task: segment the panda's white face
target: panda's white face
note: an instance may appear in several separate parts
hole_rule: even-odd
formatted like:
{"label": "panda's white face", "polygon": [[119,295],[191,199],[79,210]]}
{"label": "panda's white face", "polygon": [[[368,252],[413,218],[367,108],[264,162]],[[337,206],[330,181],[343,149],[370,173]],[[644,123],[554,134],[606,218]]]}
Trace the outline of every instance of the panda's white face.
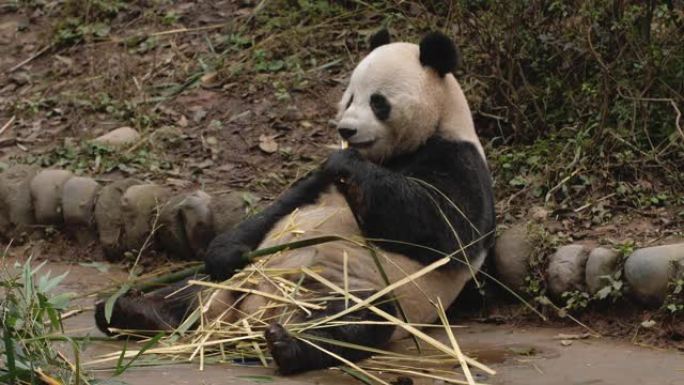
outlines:
{"label": "panda's white face", "polygon": [[337,122],[338,131],[351,147],[358,149],[366,158],[380,163],[397,155],[415,150],[429,138],[437,129],[446,81],[434,71],[421,65],[419,58],[419,48],[416,44],[402,43],[393,43],[378,47],[362,60],[352,73],[349,85],[340,101]]}

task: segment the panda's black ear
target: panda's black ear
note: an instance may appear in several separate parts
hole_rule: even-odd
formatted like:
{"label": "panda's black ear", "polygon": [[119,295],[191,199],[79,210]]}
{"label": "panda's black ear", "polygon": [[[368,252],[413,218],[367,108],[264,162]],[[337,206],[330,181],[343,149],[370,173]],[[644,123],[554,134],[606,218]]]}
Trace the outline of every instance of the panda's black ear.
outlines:
{"label": "panda's black ear", "polygon": [[444,34],[439,32],[431,32],[423,38],[420,44],[420,61],[422,65],[435,69],[438,73],[442,77],[456,69],[460,59],[458,49],[450,38]]}
{"label": "panda's black ear", "polygon": [[391,39],[389,31],[385,27],[372,35],[369,40],[369,47],[371,51],[380,46],[384,45],[389,44]]}

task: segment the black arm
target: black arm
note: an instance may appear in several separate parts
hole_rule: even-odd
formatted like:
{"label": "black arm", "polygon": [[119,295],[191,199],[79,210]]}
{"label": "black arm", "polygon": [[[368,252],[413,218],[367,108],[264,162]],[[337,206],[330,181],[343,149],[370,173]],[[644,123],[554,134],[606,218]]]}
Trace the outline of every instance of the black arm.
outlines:
{"label": "black arm", "polygon": [[249,262],[242,257],[246,253],[255,249],[278,221],[299,207],[308,204],[314,203],[322,192],[331,184],[331,178],[320,170],[315,170],[295,183],[287,190],[273,203],[262,211],[243,221],[233,229],[217,236],[212,240],[205,255],[205,270],[213,280],[224,280],[231,276],[235,270],[243,267]]}
{"label": "black arm", "polygon": [[[466,255],[469,259],[489,245],[494,225],[493,200],[489,173],[480,155],[472,145],[462,146],[448,142],[429,142],[424,148],[403,161],[381,166],[363,159],[353,150],[344,150],[333,155],[325,167],[335,178],[337,187],[345,197],[352,210],[363,233],[367,238],[388,240],[373,242],[386,250],[407,255],[424,263],[430,263],[443,255],[428,248],[451,254],[466,246]],[[457,253],[456,258],[462,258],[463,254]]]}

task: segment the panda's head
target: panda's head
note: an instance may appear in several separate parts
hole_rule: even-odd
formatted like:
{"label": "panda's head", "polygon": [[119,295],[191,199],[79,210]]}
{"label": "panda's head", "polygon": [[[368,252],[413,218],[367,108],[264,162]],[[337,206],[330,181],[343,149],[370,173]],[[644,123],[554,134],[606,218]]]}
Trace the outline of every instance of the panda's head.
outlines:
{"label": "panda's head", "polygon": [[399,155],[414,151],[434,134],[450,140],[472,140],[480,150],[481,147],[475,132],[469,107],[459,84],[451,73],[459,62],[458,51],[453,42],[444,34],[433,32],[424,37],[419,45],[401,42],[391,43],[387,30],[382,30],[371,38],[371,51],[357,66],[351,76],[349,84],[339,104],[337,127],[340,136],[348,142],[349,146],[357,149],[369,160],[380,163]]}

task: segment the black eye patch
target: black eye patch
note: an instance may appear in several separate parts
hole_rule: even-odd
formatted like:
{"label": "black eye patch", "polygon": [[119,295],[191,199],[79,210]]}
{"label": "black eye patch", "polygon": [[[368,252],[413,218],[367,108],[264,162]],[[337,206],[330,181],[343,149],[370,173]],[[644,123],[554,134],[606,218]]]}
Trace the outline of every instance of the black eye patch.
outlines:
{"label": "black eye patch", "polygon": [[376,116],[379,120],[383,121],[388,119],[391,111],[391,106],[387,98],[382,95],[383,94],[375,93],[370,96],[370,104],[371,108]]}
{"label": "black eye patch", "polygon": [[349,108],[351,105],[353,101],[354,97],[353,93],[350,97],[350,98],[346,105],[345,110]]}

